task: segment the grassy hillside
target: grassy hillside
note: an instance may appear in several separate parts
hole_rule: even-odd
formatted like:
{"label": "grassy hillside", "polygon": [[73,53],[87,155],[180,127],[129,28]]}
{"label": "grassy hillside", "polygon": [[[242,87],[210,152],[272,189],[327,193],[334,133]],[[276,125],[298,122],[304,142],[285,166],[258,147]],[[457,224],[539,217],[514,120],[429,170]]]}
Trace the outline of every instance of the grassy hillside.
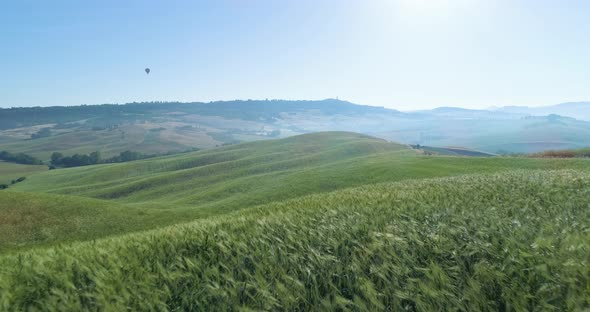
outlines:
{"label": "grassy hillside", "polygon": [[[31,140],[28,136],[22,137],[23,132],[28,134],[28,129],[9,130],[0,131],[0,136],[8,137],[3,143],[0,139],[0,149],[11,151],[23,152],[44,160],[49,160],[52,152],[60,152],[65,155],[82,154],[88,154],[95,151],[100,151],[107,158],[128,150],[140,152],[144,154],[164,154],[168,152],[180,152],[197,148],[211,148],[224,143],[217,141],[207,134],[205,130],[200,130],[191,128],[175,129],[179,126],[169,126],[166,122],[160,123],[129,124],[113,129],[100,129],[94,130],[82,128],[71,128],[60,130],[54,130],[51,136]],[[14,132],[15,136],[9,136]]]}
{"label": "grassy hillside", "polygon": [[512,158],[493,158],[487,159],[444,157],[422,157],[404,146],[357,134],[342,132],[328,132],[297,136],[291,138],[242,144],[206,151],[118,164],[92,166],[57,170],[31,176],[27,181],[16,186],[14,190],[67,194],[114,200],[124,203],[144,203],[170,205],[177,207],[225,207],[229,211],[241,206],[294,197],[314,192],[323,192],[350,186],[412,178],[419,178],[524,168],[543,169],[590,169],[589,162],[581,159],[567,160]]}
{"label": "grassy hillside", "polygon": [[590,246],[590,175],[577,171],[547,171],[523,170],[489,175],[477,175],[372,185],[294,199],[232,214],[149,232],[9,256],[0,257],[0,308],[20,310],[41,310],[51,307],[61,310],[404,310],[416,311],[449,310],[479,311],[494,310],[584,310],[590,307],[588,253]]}
{"label": "grassy hillside", "polygon": [[116,203],[88,198],[48,194],[1,191],[0,196],[0,252],[33,246],[46,245],[57,242],[65,242],[89,240],[108,235],[119,234],[173,223],[173,221],[178,221],[178,215],[171,219],[166,212],[125,206]]}
{"label": "grassy hillside", "polygon": [[[45,221],[45,216],[59,208],[50,206],[53,201],[48,194],[59,194],[68,198],[68,218],[63,219],[67,232],[54,230],[54,225],[41,222],[32,227],[16,221],[14,230],[26,232],[21,239],[13,241],[7,238],[4,242],[6,249],[23,248],[42,244],[46,245],[64,241],[92,239],[129,231],[149,229],[229,212],[254,206],[314,194],[374,183],[478,173],[489,173],[527,168],[532,169],[573,169],[586,171],[590,169],[590,161],[583,159],[481,158],[457,157],[425,157],[405,147],[354,133],[331,132],[303,135],[285,139],[242,144],[211,150],[126,163],[53,170],[29,176],[26,180],[10,188],[9,192],[25,192],[21,196],[36,199],[39,207],[30,210],[31,218]],[[114,203],[111,210],[104,210],[102,217],[90,221],[86,216],[92,214],[79,207],[85,207],[87,198],[97,199],[93,202],[107,208],[106,201]],[[0,197],[0,207],[14,207],[7,197]],[[111,222],[122,222],[129,227],[108,227]]]}
{"label": "grassy hillside", "polygon": [[20,177],[26,177],[34,173],[46,171],[49,169],[46,165],[30,165],[18,164],[0,161],[0,184],[10,184],[12,180],[14,180]]}

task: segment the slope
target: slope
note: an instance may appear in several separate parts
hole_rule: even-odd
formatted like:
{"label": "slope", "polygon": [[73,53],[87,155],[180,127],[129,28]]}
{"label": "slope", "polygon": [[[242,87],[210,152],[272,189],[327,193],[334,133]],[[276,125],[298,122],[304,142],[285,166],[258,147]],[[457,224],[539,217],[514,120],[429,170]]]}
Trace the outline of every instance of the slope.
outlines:
{"label": "slope", "polygon": [[247,143],[206,151],[126,163],[55,170],[31,176],[24,182],[16,186],[14,190],[66,194],[113,200],[123,203],[147,205],[155,207],[198,208],[205,214],[231,211],[243,207],[314,193],[319,193],[352,186],[411,178],[431,177],[524,168],[545,168],[550,169],[571,168],[588,169],[590,163],[584,160],[519,159],[516,158],[466,159],[450,157],[422,157],[404,146],[358,134],[342,132],[326,132],[297,136],[285,139]]}
{"label": "slope", "polygon": [[0,307],[12,307],[18,310],[41,310],[47,307],[59,307],[63,310],[398,310],[423,311],[445,310],[482,311],[511,310],[586,310],[590,303],[586,285],[590,284],[588,262],[590,215],[588,207],[590,175],[575,171],[522,171],[515,172],[379,184],[300,198],[193,223],[149,232],[0,258]]}
{"label": "slope", "polygon": [[2,161],[0,161],[0,184],[10,184],[12,180],[15,180],[21,177],[26,177],[31,174],[39,172],[47,171],[48,167],[45,165],[33,165],[19,164]]}
{"label": "slope", "polygon": [[[38,207],[31,210],[42,214],[31,218],[45,219],[47,214],[53,214],[57,208],[50,205],[56,200],[48,195],[59,195],[69,200],[69,216],[64,222],[78,222],[75,226],[64,225],[68,230],[67,235],[41,223],[33,229],[25,223],[15,221],[13,231],[58,233],[54,235],[44,234],[43,239],[17,240],[7,245],[28,247],[71,240],[92,239],[120,233],[154,228],[220,214],[276,201],[374,183],[475,173],[490,173],[521,168],[590,170],[590,162],[585,159],[562,159],[437,157],[422,156],[404,146],[358,134],[342,132],[329,132],[297,136],[285,139],[247,143],[205,151],[125,163],[53,170],[33,175],[4,192],[23,192],[22,197],[38,198]],[[93,203],[111,209],[84,211],[85,199],[94,199]],[[0,206],[13,207],[18,200],[10,201],[0,192]],[[109,223],[124,222],[128,227],[109,227]],[[95,223],[85,216],[100,214]],[[28,205],[26,200],[20,207]]]}
{"label": "slope", "polygon": [[[207,151],[178,155],[127,163],[103,165],[56,170],[32,176],[14,190],[68,194],[105,199],[112,199],[127,203],[159,203],[177,206],[195,206],[236,197],[241,205],[247,204],[247,198],[255,197],[260,200],[257,204],[269,201],[274,197],[279,198],[302,195],[314,189],[320,192],[337,188],[339,184],[350,185],[345,181],[335,181],[327,183],[331,176],[325,175],[321,181],[314,181],[313,175],[323,170],[338,175],[339,168],[345,169],[347,162],[371,162],[372,158],[382,158],[378,155],[386,154],[390,157],[414,153],[404,146],[353,133],[337,133],[333,132],[304,135],[280,140],[264,141],[230,146]],[[284,188],[287,184],[294,188]]]}
{"label": "slope", "polygon": [[4,252],[36,246],[67,242],[89,240],[110,235],[119,234],[152,228],[159,226],[172,224],[180,218],[179,213],[171,215],[162,211],[130,207],[107,201],[81,197],[36,193],[3,191],[0,195],[0,252]]}

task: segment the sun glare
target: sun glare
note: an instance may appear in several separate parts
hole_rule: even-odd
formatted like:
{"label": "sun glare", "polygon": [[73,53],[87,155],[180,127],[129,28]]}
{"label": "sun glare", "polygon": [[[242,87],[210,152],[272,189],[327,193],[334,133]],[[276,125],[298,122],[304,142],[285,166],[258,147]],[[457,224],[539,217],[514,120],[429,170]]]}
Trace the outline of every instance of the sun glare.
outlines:
{"label": "sun glare", "polygon": [[394,1],[400,9],[403,9],[415,11],[422,11],[439,10],[448,8],[452,5],[451,1],[447,0],[397,0],[399,1]]}

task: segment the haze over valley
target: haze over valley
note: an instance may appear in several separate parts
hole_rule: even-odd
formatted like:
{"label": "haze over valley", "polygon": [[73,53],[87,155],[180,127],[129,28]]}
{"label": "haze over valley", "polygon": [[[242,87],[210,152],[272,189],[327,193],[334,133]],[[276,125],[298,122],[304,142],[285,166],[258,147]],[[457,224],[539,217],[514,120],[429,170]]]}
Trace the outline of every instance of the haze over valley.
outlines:
{"label": "haze over valley", "polygon": [[[52,152],[58,151],[65,154],[88,153],[99,150],[105,156],[112,156],[128,150],[149,154],[161,154],[211,148],[226,144],[284,137],[319,131],[353,131],[404,144],[417,144],[435,147],[460,147],[495,154],[529,153],[560,149],[579,149],[590,145],[590,102],[568,103],[540,108],[508,107],[485,110],[476,110],[448,107],[427,110],[403,112],[387,108],[359,105],[344,101],[330,99],[318,101],[255,100],[200,103],[155,102],[118,105],[90,105],[84,106],[16,108],[0,110],[0,150],[28,153],[46,161]],[[44,130],[43,136],[35,135]]]}

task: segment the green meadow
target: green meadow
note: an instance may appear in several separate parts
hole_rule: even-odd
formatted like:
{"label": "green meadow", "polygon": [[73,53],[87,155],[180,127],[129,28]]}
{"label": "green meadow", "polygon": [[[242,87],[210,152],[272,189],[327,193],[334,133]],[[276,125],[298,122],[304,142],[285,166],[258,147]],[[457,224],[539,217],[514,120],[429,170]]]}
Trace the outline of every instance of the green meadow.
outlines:
{"label": "green meadow", "polygon": [[10,184],[12,180],[15,180],[21,177],[26,177],[31,174],[46,171],[49,169],[46,165],[32,165],[18,164],[2,161],[0,161],[0,184]]}
{"label": "green meadow", "polygon": [[0,310],[122,310],[290,310],[408,310],[412,311],[449,310],[474,311],[581,310],[590,309],[590,159],[441,156],[427,156],[402,145],[354,133],[322,132],[275,140],[260,141],[131,162],[52,170],[28,175],[26,180],[0,192],[0,305]]}

